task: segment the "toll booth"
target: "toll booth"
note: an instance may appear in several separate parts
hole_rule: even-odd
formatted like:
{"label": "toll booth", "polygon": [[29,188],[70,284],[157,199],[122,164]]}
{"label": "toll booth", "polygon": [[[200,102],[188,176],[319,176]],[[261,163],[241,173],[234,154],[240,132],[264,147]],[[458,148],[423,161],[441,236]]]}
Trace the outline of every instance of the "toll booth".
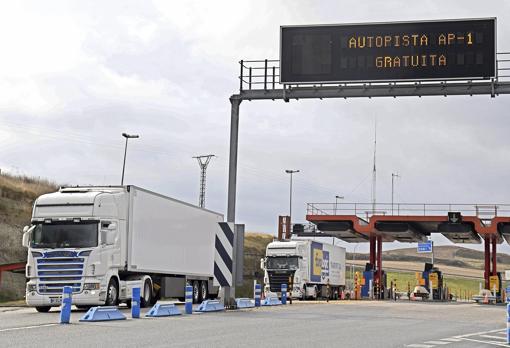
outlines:
{"label": "toll booth", "polygon": [[489,278],[489,284],[491,293],[495,291],[493,290],[496,289],[496,298],[497,302],[501,302],[502,300],[502,273],[497,271],[496,275],[491,275]]}
{"label": "toll booth", "polygon": [[386,282],[387,276],[384,270],[381,273],[382,280],[381,278],[382,289],[380,288],[376,278],[377,276],[377,271],[371,263],[367,263],[365,267],[365,271],[363,273],[363,277],[361,283],[361,298],[369,298],[371,293],[370,284],[373,288],[373,297],[376,299],[383,299],[386,297],[387,281]]}
{"label": "toll booth", "polygon": [[424,270],[421,274],[418,280],[420,285],[424,287],[430,293],[432,290],[432,300],[440,300],[444,299],[444,284],[443,275],[441,271],[436,267],[429,263],[426,263]]}

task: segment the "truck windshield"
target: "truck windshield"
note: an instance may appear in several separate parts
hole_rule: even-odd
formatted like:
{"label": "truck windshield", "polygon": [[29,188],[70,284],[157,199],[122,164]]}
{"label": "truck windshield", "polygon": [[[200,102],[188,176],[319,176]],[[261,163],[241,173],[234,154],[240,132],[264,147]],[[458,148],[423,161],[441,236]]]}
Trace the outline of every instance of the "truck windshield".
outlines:
{"label": "truck windshield", "polygon": [[267,269],[280,270],[297,270],[298,268],[298,257],[268,257],[267,260]]}
{"label": "truck windshield", "polygon": [[31,248],[79,248],[94,247],[98,245],[98,222],[88,222],[86,223],[68,223],[46,224],[38,224],[32,233]]}

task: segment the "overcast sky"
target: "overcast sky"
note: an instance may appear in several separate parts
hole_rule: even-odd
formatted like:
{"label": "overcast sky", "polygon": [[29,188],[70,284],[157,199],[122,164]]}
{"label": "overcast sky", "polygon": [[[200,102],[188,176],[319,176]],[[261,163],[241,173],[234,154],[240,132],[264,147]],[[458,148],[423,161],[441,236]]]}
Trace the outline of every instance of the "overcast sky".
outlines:
{"label": "overcast sky", "polygon": [[[47,178],[61,184],[120,184],[124,141],[121,132],[140,134],[140,139],[130,140],[126,169],[126,182],[193,203],[198,203],[199,167],[192,155],[216,154],[208,169],[206,206],[210,209],[226,213],[226,203],[230,109],[229,96],[238,92],[239,59],[278,59],[280,25],[497,17],[498,51],[510,51],[510,2],[505,1],[210,1],[5,1],[0,4],[0,168],[15,173]],[[370,202],[374,121],[378,123],[377,200],[382,203],[391,201],[391,172],[401,173],[395,187],[395,202],[458,203],[510,203],[509,118],[510,96],[478,97],[439,97],[343,100],[255,101],[241,103],[238,181],[237,219],[249,231],[276,233],[277,216],[288,213],[289,178],[284,169],[300,169],[294,180],[294,221],[304,221],[307,202],[333,202],[336,194],[345,196],[345,202]]]}

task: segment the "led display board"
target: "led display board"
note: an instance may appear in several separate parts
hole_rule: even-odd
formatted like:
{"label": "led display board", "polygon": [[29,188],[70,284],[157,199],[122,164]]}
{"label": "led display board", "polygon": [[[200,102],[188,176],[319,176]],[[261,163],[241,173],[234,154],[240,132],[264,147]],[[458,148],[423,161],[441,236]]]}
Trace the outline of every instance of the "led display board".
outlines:
{"label": "led display board", "polygon": [[334,25],[300,26],[282,26],[280,42],[280,83],[316,83],[380,81],[465,79],[487,79],[495,76],[496,62],[496,18],[455,20]]}

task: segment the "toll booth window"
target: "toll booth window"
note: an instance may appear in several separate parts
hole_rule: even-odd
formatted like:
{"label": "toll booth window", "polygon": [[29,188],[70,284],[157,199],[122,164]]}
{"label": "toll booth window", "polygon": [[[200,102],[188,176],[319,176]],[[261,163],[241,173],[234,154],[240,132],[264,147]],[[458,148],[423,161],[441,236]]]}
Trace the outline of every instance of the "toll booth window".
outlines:
{"label": "toll booth window", "polygon": [[331,36],[328,34],[298,34],[293,36],[292,46],[293,56],[291,73],[299,75],[309,75],[326,74],[331,73],[331,63],[332,59],[331,54]]}

